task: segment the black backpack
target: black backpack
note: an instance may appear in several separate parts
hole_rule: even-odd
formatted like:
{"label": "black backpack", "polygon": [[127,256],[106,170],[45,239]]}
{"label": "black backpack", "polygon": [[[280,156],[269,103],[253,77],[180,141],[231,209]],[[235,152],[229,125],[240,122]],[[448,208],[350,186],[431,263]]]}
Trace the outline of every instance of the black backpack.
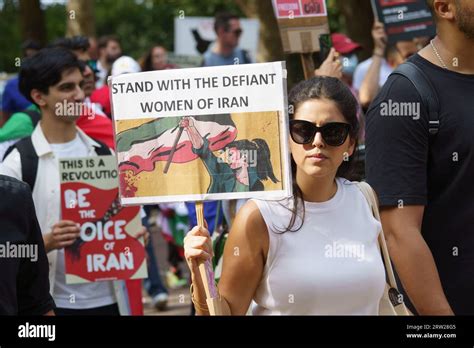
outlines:
{"label": "black backpack", "polygon": [[[39,159],[35,149],[32,143],[31,136],[29,136],[20,140],[16,143],[8,148],[3,158],[3,161],[15,148],[19,151],[21,160],[21,164],[22,180],[28,184],[33,192],[34,186],[36,179],[38,167],[38,161]],[[96,155],[103,156],[112,154],[109,148],[103,143],[95,139],[94,140],[101,146],[98,148],[96,148]]]}
{"label": "black backpack", "polygon": [[436,91],[431,82],[423,71],[415,64],[411,62],[405,62],[397,67],[390,75],[401,75],[408,79],[413,85],[419,94],[423,104],[429,116],[429,134],[433,136],[437,134],[440,126],[439,115],[440,103]]}
{"label": "black backpack", "polygon": [[33,126],[33,128],[35,128],[41,118],[41,113],[35,110],[25,109],[26,110],[22,110],[21,113],[27,114],[30,118],[32,122]]}

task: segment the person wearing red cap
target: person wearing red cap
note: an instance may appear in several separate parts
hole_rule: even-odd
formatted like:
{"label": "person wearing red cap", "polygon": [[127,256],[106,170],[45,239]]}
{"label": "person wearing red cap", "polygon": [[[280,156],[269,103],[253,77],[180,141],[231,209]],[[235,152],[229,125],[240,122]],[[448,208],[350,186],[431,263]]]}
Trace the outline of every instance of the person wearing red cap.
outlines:
{"label": "person wearing red cap", "polygon": [[361,45],[355,42],[345,35],[341,33],[332,33],[331,36],[333,46],[337,52],[341,55],[342,69],[342,81],[346,83],[351,88],[355,69],[358,64],[358,58],[356,52],[361,49],[363,49]]}
{"label": "person wearing red cap", "polygon": [[[340,67],[340,76],[335,76],[345,83],[350,89],[354,96],[358,100],[358,92],[352,87],[354,72],[359,62],[357,55],[358,50],[362,49],[362,46],[352,40],[344,34],[340,33],[331,33],[332,47],[333,45],[332,51],[334,51]],[[361,127],[361,131],[359,134],[359,144],[363,144],[365,135],[364,127]],[[357,116],[362,125],[363,123],[363,118],[361,118],[361,109],[359,104]]]}

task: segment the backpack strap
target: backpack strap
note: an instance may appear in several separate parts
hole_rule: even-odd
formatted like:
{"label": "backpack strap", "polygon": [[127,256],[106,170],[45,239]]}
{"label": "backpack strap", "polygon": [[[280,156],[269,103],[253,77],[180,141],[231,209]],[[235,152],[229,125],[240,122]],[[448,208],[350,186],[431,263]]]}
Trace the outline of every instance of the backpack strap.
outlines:
{"label": "backpack strap", "polygon": [[[38,164],[39,158],[34,147],[30,136],[22,139],[13,145],[9,147],[4,156],[3,160],[16,148],[20,154],[21,164],[22,180],[28,184],[33,192],[38,169]],[[100,141],[94,139],[100,146],[95,149],[97,156],[102,156],[111,155],[112,153],[108,146]]]}
{"label": "backpack strap", "polygon": [[38,163],[39,159],[35,149],[32,143],[31,136],[22,139],[13,145],[9,147],[4,156],[4,160],[15,148],[19,151],[21,163],[21,167],[22,181],[26,182],[30,187],[32,192],[33,190],[36,179],[38,167]]}
{"label": "backpack strap", "polygon": [[96,154],[99,156],[104,156],[111,155],[112,153],[108,146],[104,143],[96,139],[92,139],[96,142],[101,146],[95,148]]}
{"label": "backpack strap", "polygon": [[438,133],[440,125],[439,116],[440,103],[435,89],[431,82],[423,71],[415,64],[411,62],[405,62],[397,67],[391,74],[390,76],[395,75],[401,75],[408,79],[413,85],[422,99],[422,103],[427,109],[429,117],[429,135],[435,135]]}
{"label": "backpack strap", "polygon": [[242,50],[243,60],[243,64],[251,64],[252,62],[250,58],[249,52],[247,50],[243,49]]}
{"label": "backpack strap", "polygon": [[21,113],[27,114],[30,118],[32,122],[33,126],[33,128],[35,128],[41,118],[41,114],[37,111],[36,110],[24,109],[26,110],[22,110]]}

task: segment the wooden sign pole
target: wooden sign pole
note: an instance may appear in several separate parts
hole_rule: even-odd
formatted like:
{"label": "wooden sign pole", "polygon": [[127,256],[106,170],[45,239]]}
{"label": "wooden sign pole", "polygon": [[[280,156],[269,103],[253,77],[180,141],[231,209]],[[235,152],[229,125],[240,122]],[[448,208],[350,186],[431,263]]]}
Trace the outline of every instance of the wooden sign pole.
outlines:
{"label": "wooden sign pole", "polygon": [[[214,275],[212,269],[212,264],[211,260],[207,260],[209,261],[203,262],[199,265],[199,269],[202,281],[204,285],[206,296],[206,300],[208,307],[210,315],[222,315],[223,313],[218,293],[214,281]],[[204,219],[203,206],[203,202],[199,200],[196,204],[196,213],[198,226],[205,227]]]}
{"label": "wooden sign pole", "polygon": [[314,76],[314,69],[315,71],[314,62],[312,57],[312,53],[301,53],[300,55],[303,68],[304,74],[305,79],[308,79]]}

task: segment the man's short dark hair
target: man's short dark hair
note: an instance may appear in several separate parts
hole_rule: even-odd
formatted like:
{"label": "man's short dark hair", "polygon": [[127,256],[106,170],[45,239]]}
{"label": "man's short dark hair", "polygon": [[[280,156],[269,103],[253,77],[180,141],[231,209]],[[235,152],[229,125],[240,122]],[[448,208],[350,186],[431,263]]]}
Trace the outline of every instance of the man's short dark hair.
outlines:
{"label": "man's short dark hair", "polygon": [[118,36],[114,35],[107,35],[100,37],[98,41],[98,47],[99,49],[106,48],[108,44],[110,41],[114,41],[120,44],[120,40],[119,40]]}
{"label": "man's short dark hair", "polygon": [[22,52],[25,54],[27,50],[35,50],[39,51],[42,48],[40,43],[37,41],[30,39],[28,39],[24,41],[21,46]]}
{"label": "man's short dark hair", "polygon": [[214,29],[217,34],[218,30],[218,29],[222,28],[226,31],[228,31],[230,27],[230,26],[229,22],[234,19],[238,19],[240,18],[236,15],[232,13],[226,12],[219,12],[215,17],[214,25]]}
{"label": "man's short dark hair", "polygon": [[72,52],[63,48],[44,48],[33,56],[22,61],[22,65],[19,74],[19,90],[29,101],[34,102],[30,94],[33,89],[37,89],[47,95],[49,87],[56,85],[61,79],[63,71],[76,68],[82,72],[83,66]]}
{"label": "man's short dark hair", "polygon": [[50,44],[49,47],[58,47],[74,51],[79,50],[83,52],[87,51],[89,49],[90,45],[88,37],[82,36],[73,36],[75,37],[67,38],[61,38],[57,39]]}

